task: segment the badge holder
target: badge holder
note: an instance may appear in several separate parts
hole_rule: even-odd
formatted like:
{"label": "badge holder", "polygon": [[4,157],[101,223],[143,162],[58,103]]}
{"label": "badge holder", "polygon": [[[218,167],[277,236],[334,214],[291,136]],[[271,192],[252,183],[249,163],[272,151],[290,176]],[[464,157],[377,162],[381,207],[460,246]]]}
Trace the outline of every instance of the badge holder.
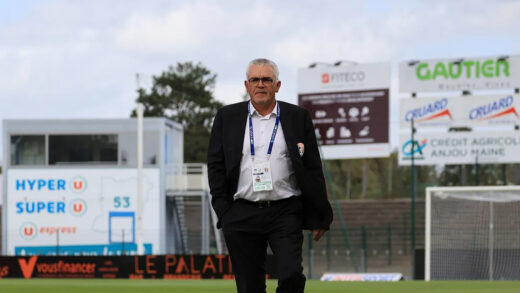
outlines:
{"label": "badge holder", "polygon": [[267,159],[259,162],[255,162],[254,137],[253,127],[250,108],[250,104],[248,104],[249,120],[250,149],[251,153],[252,163],[252,172],[253,192],[268,191],[273,190],[273,183],[271,173],[270,161],[270,157],[274,143],[277,131],[280,121],[280,109],[278,104],[277,107],[277,114],[275,123],[269,146],[267,153]]}
{"label": "badge holder", "polygon": [[252,174],[253,192],[265,191],[269,191],[273,190],[270,164],[270,160],[265,160],[267,161],[255,162],[253,160]]}

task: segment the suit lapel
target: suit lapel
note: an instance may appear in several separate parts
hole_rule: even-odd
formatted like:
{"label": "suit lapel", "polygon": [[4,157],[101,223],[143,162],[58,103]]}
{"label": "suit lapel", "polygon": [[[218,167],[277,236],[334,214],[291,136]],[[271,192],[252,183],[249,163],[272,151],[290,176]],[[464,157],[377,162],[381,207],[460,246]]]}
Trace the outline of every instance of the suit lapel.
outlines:
{"label": "suit lapel", "polygon": [[296,144],[295,139],[293,135],[293,130],[294,128],[292,114],[287,108],[283,102],[278,102],[280,109],[280,119],[287,148],[292,158],[297,158],[296,147],[295,149]]}
{"label": "suit lapel", "polygon": [[230,132],[236,136],[232,138],[231,146],[233,150],[235,150],[236,155],[233,159],[232,166],[239,165],[242,155],[242,151],[244,142],[244,138],[243,136],[245,133],[247,116],[248,112],[247,105],[248,102],[242,102],[237,109],[237,113],[234,113],[234,119],[232,119],[233,123],[228,126],[234,129]]}

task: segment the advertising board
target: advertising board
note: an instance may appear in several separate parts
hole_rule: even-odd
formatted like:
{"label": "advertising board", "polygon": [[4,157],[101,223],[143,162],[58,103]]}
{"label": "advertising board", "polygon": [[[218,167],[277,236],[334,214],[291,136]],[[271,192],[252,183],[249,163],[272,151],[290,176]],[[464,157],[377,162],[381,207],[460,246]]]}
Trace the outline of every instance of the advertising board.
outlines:
{"label": "advertising board", "polygon": [[520,124],[520,95],[514,94],[508,95],[476,96],[471,96],[435,98],[408,98],[400,100],[400,128],[409,128],[413,118],[415,127],[425,126],[430,127],[483,126],[491,126],[516,125]]}
{"label": "advertising board", "polygon": [[[27,279],[38,278],[96,278],[111,279],[115,278],[136,279],[234,279],[234,274],[229,255],[220,255],[182,255],[108,256],[35,256],[22,257],[8,256],[0,256],[0,278],[23,278]],[[276,268],[273,255],[267,255],[266,260],[266,278],[276,278]]]}
{"label": "advertising board", "polygon": [[[7,173],[7,213],[7,255],[50,255],[54,254],[69,255],[117,255],[136,252],[137,171],[133,169],[9,169]],[[146,253],[158,253],[160,238],[160,202],[159,169],[144,169],[143,201],[143,240]]]}
{"label": "advertising board", "polygon": [[514,56],[500,56],[490,57],[468,58],[438,59],[405,61],[400,63],[399,70],[399,92],[424,92],[449,91],[507,89],[520,88],[520,56],[516,55]]}
{"label": "advertising board", "polygon": [[382,63],[377,64],[355,64],[347,66],[299,69],[299,89],[298,104],[309,111],[314,123],[316,136],[322,146],[323,158],[328,159],[386,157],[390,154],[389,135],[389,102],[390,64]]}
{"label": "advertising board", "polygon": [[320,279],[322,281],[342,281],[363,282],[395,282],[399,281],[403,279],[402,273],[324,273]]}
{"label": "advertising board", "polygon": [[507,132],[464,132],[463,136],[460,132],[438,133],[431,132],[429,133],[416,133],[412,142],[411,136],[402,134],[400,138],[399,155],[399,165],[410,165],[413,153],[414,164],[419,165],[452,164],[462,164],[489,163],[493,164],[512,163],[520,163],[520,131],[511,131]]}

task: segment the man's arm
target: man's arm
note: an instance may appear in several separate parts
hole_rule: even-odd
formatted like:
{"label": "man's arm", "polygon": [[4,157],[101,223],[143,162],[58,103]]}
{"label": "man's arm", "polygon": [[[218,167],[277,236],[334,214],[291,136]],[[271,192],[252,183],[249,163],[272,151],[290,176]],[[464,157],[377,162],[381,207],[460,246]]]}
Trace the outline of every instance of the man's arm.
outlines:
{"label": "man's arm", "polygon": [[314,128],[309,112],[305,109],[304,122],[304,127],[306,146],[306,155],[304,155],[305,177],[304,181],[308,184],[306,189],[309,193],[311,200],[315,216],[312,223],[313,238],[317,241],[329,227],[333,217],[331,206],[328,200],[324,177],[322,168],[322,164],[320,156]]}
{"label": "man's arm", "polygon": [[219,220],[219,223],[224,213],[229,209],[230,205],[226,197],[226,173],[225,158],[222,139],[223,139],[223,129],[222,114],[220,110],[219,110],[214,120],[210,138],[207,157],[208,175],[209,186],[211,195],[212,195],[211,202]]}

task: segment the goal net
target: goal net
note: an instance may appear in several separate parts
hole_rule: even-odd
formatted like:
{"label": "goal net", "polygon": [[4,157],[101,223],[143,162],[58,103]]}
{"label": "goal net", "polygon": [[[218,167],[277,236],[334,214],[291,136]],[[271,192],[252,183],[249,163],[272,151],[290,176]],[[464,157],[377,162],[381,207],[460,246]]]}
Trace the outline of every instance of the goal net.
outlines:
{"label": "goal net", "polygon": [[425,255],[425,280],[520,280],[520,186],[505,186],[477,187],[442,187],[426,188]]}

